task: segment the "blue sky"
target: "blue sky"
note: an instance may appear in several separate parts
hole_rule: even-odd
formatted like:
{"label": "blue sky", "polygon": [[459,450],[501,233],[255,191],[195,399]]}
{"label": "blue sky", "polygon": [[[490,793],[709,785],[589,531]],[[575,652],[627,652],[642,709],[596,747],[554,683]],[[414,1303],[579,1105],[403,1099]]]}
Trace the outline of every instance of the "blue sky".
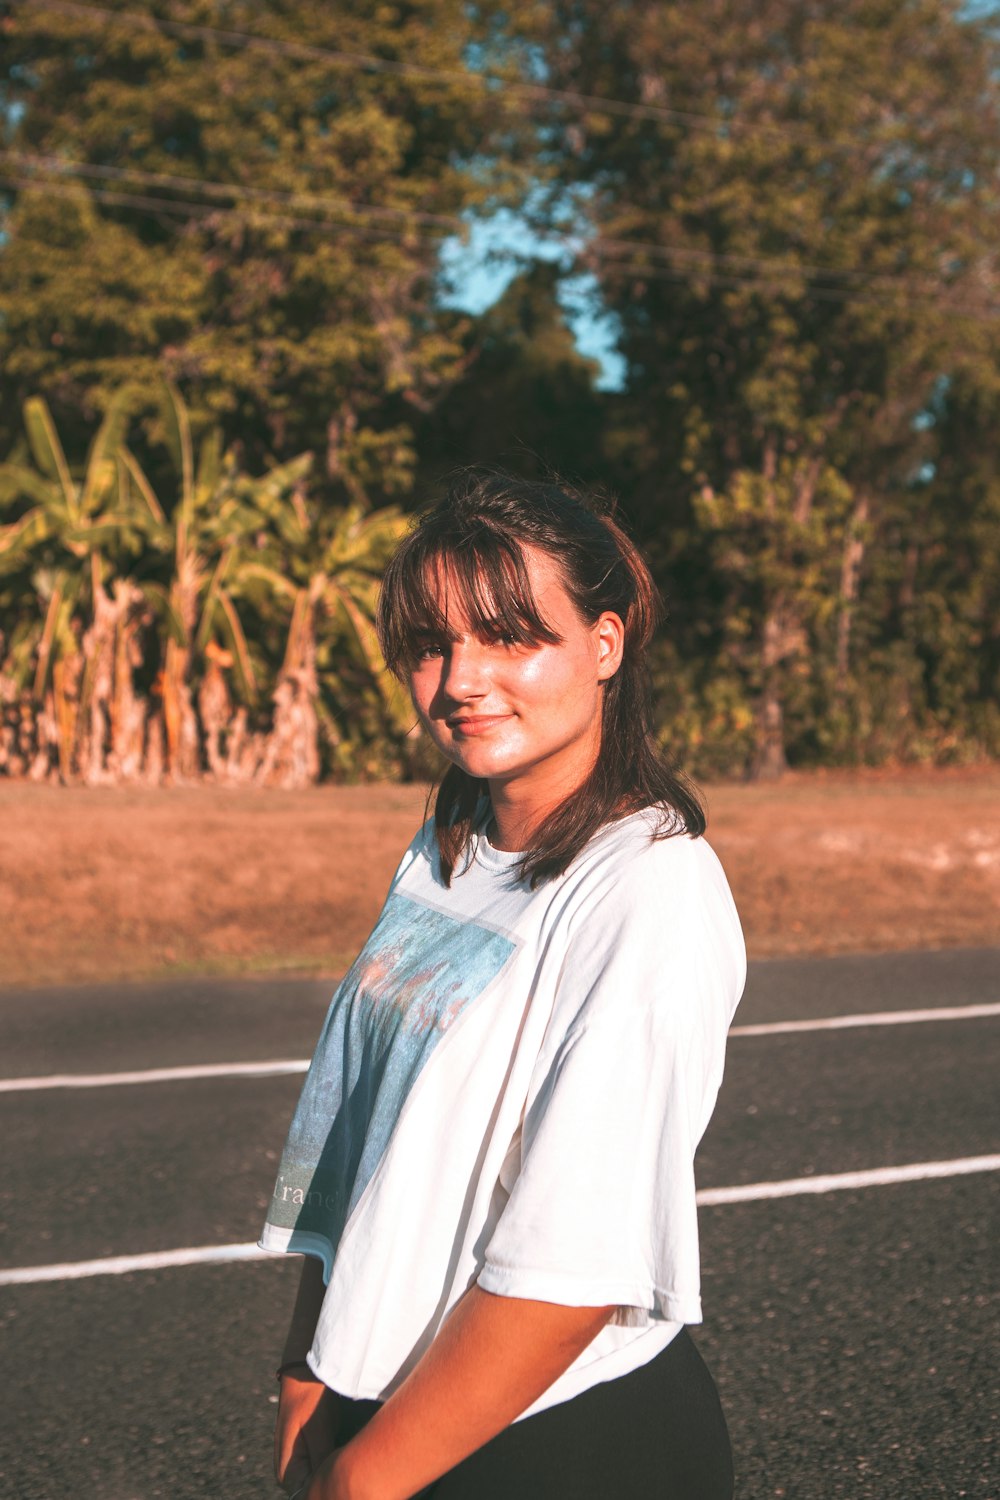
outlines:
{"label": "blue sky", "polygon": [[[501,210],[488,221],[470,221],[470,232],[466,244],[457,236],[446,241],[441,255],[448,288],[442,298],[444,305],[479,314],[494,303],[531,257],[554,261],[567,256],[566,239],[548,241],[538,236],[521,216],[509,210]],[[625,376],[625,363],[617,348],[617,330],[614,317],[603,308],[595,277],[588,275],[566,279],[559,297],[580,352],[600,361],[599,389],[620,389]]]}

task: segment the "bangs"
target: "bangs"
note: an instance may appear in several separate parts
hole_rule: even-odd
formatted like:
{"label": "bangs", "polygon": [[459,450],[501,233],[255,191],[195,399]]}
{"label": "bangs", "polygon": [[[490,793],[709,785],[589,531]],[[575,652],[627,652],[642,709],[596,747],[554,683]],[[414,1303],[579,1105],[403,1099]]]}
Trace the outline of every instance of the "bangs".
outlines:
{"label": "bangs", "polygon": [[378,610],[379,639],[386,664],[397,676],[407,671],[416,659],[418,648],[429,640],[447,639],[453,633],[456,616],[468,621],[473,633],[487,640],[507,635],[520,645],[557,644],[563,638],[543,619],[533,593],[521,549],[509,539],[488,528],[480,526],[473,537],[431,539],[418,530],[400,547],[385,576]]}

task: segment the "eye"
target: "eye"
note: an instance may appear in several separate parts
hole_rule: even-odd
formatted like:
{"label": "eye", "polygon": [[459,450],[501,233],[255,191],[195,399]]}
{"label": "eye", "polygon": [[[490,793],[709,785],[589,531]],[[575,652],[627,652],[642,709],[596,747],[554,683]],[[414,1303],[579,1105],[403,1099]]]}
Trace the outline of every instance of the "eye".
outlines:
{"label": "eye", "polygon": [[439,658],[442,654],[443,649],[440,642],[432,639],[425,639],[416,643],[413,649],[413,659],[416,663]]}
{"label": "eye", "polygon": [[494,646],[502,646],[506,648],[517,648],[523,644],[522,640],[512,631],[504,628],[498,624],[493,628],[487,630],[482,637],[487,645]]}

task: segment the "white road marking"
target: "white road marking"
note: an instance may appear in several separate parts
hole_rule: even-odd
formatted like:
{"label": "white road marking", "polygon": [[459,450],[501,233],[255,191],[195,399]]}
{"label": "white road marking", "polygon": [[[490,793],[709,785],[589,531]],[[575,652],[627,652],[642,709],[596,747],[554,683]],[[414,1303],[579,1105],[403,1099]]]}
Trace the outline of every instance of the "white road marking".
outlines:
{"label": "white road marking", "polygon": [[71,1088],[95,1088],[117,1085],[142,1084],[227,1077],[259,1077],[305,1073],[309,1065],[308,1060],[292,1059],[242,1063],[191,1065],[143,1070],[88,1074],[60,1074],[0,1080],[0,1093],[8,1093]]}
{"label": "white road marking", "polygon": [[[91,1074],[60,1074],[0,1079],[0,1094],[58,1089],[87,1088],[234,1077],[262,1077],[306,1073],[309,1059],[285,1059],[245,1063],[210,1064]],[[954,1021],[1000,1016],[999,1002],[945,1008],[867,1013],[824,1018],[733,1026],[728,1034],[735,1038],[939,1021]]]}
{"label": "white road marking", "polygon": [[[938,1179],[1000,1170],[1000,1154],[922,1163],[820,1176],[701,1190],[696,1195],[700,1207],[812,1194],[931,1179]],[[255,1243],[247,1242],[72,1262],[0,1270],[0,1286],[79,1279],[96,1276],[207,1263],[220,1263],[251,1259],[274,1259],[278,1257],[261,1251]]]}
{"label": "white road marking", "polygon": [[171,1251],[109,1257],[100,1259],[0,1270],[0,1285],[7,1285],[79,1279],[101,1275],[118,1275],[132,1272],[198,1264],[264,1258],[264,1254],[255,1243],[184,1248]]}
{"label": "white road marking", "polygon": [[908,1182],[952,1177],[1000,1170],[1000,1153],[946,1161],[920,1163],[784,1180],[702,1190],[697,1193],[699,1206],[709,1206],[832,1192]]}
{"label": "white road marking", "polygon": [[805,1020],[739,1025],[731,1027],[729,1035],[733,1037],[748,1037],[877,1026],[910,1024],[937,1021],[953,1021],[1000,1016],[1000,1002],[950,1007],[864,1013]]}

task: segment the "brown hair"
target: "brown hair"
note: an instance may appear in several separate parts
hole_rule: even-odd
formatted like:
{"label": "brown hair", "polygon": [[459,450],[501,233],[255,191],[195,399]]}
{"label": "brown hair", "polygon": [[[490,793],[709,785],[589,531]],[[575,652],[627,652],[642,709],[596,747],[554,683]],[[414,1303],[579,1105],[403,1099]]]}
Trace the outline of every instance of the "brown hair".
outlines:
{"label": "brown hair", "polygon": [[[625,629],[623,660],[617,672],[603,684],[601,751],[588,778],[542,821],[518,869],[534,885],[563,871],[607,822],[650,806],[661,813],[653,837],[661,838],[684,832],[697,836],[705,831],[705,814],[694,787],[665,761],[654,741],[646,653],[661,612],[660,599],[647,566],[623,528],[591,498],[556,483],[524,480],[502,472],[473,470],[460,475],[445,498],[425,512],[394,554],[385,573],[377,614],[378,637],[388,668],[405,681],[419,639],[444,633],[446,625],[432,585],[442,563],[447,563],[463,610],[473,627],[490,636],[501,630],[523,644],[557,643],[560,638],[541,616],[531,590],[522,548],[535,547],[557,559],[567,591],[585,621],[593,624],[605,610],[619,614]],[[435,825],[443,878],[449,884],[460,856],[469,851],[489,786],[451,764],[440,781],[435,802]]]}

